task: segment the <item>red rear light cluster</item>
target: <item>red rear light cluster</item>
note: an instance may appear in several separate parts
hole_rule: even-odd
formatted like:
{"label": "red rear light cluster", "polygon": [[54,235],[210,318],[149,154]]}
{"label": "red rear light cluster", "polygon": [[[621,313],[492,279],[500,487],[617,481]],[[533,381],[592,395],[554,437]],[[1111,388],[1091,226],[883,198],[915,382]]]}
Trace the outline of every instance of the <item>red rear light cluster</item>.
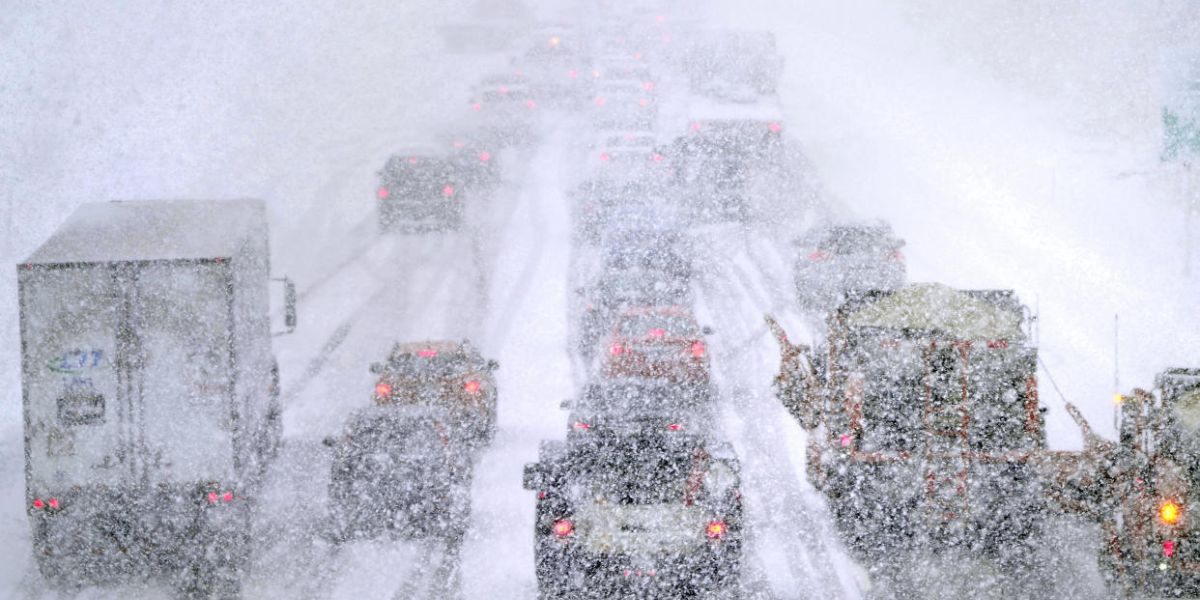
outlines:
{"label": "red rear light cluster", "polygon": [[393,389],[389,383],[385,382],[379,382],[375,387],[375,395],[379,398],[385,398],[389,397],[392,393]]}
{"label": "red rear light cluster", "polygon": [[455,194],[455,190],[454,186],[448,184],[443,187],[442,192],[443,196],[447,198],[452,198]]}
{"label": "red rear light cluster", "polygon": [[554,522],[552,526],[552,533],[558,538],[565,538],[571,535],[574,531],[573,524],[569,519],[559,519]]}
{"label": "red rear light cluster", "polygon": [[430,358],[438,356],[438,351],[435,349],[429,348],[431,349],[423,349],[418,351],[418,356],[425,358]]}
{"label": "red rear light cluster", "polygon": [[1008,340],[1004,339],[999,339],[997,340],[989,340],[987,343],[987,347],[990,349],[1005,349],[1009,347]]}
{"label": "red rear light cluster", "polygon": [[624,351],[622,344],[618,343],[613,343],[610,348],[610,353],[614,356],[621,355]]}
{"label": "red rear light cluster", "polygon": [[660,338],[665,336],[665,330],[661,328],[651,328],[648,332],[648,337],[653,337]]}
{"label": "red rear light cluster", "polygon": [[479,392],[481,385],[479,381],[467,381],[464,385],[464,389],[467,393],[474,394]]}
{"label": "red rear light cluster", "polygon": [[378,198],[381,200],[389,198],[390,192],[389,187],[382,186],[378,188],[376,193]]}
{"label": "red rear light cluster", "polygon": [[887,256],[888,261],[900,262],[904,262],[905,260],[904,254],[897,250],[897,251],[890,252]]}
{"label": "red rear light cluster", "polygon": [[611,158],[610,154],[607,152],[603,152],[599,155],[599,159],[603,162],[608,162]]}
{"label": "red rear light cluster", "polygon": [[1165,540],[1163,543],[1163,553],[1166,558],[1170,558],[1174,555],[1176,548],[1175,542],[1172,540]]}
{"label": "red rear light cluster", "polygon": [[39,511],[58,511],[61,507],[59,499],[55,497],[51,497],[47,499],[35,498],[32,503],[33,508]]}
{"label": "red rear light cluster", "polygon": [[714,520],[709,522],[705,531],[706,535],[709,539],[718,540],[723,539],[727,533],[727,527],[724,521],[720,520]]}
{"label": "red rear light cluster", "polygon": [[601,97],[597,97],[594,102],[596,106],[600,107],[604,106],[606,102],[605,98]]}
{"label": "red rear light cluster", "polygon": [[809,260],[816,262],[823,261],[829,259],[830,257],[829,253],[822,251],[818,251],[811,252],[808,256]]}
{"label": "red rear light cluster", "polygon": [[577,430],[584,431],[589,430],[592,426],[588,423],[580,421],[573,424],[573,428]]}
{"label": "red rear light cluster", "polygon": [[697,358],[701,358],[705,356],[706,352],[706,348],[705,344],[701,341],[695,341],[691,346],[691,353],[692,357]]}
{"label": "red rear light cluster", "polygon": [[211,491],[206,494],[206,499],[208,503],[212,505],[232,503],[235,497],[232,491],[227,490],[222,492],[215,491]]}
{"label": "red rear light cluster", "polygon": [[667,430],[672,431],[679,431],[683,429],[683,425],[678,423],[671,423],[667,425]]}
{"label": "red rear light cluster", "polygon": [[491,157],[490,153],[486,151],[482,151],[479,155],[479,158],[481,162],[487,162],[489,161]]}

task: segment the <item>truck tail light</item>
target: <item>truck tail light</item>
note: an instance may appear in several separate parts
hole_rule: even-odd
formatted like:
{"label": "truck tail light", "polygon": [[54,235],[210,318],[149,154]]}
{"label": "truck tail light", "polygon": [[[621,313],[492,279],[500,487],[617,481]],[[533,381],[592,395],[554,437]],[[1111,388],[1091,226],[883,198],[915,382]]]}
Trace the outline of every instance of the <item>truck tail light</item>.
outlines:
{"label": "truck tail light", "polygon": [[618,343],[613,343],[610,348],[610,353],[614,356],[621,355],[624,351],[622,344]]}
{"label": "truck tail light", "polygon": [[44,510],[46,505],[45,501],[40,498],[38,498],[33,501],[32,505],[35,509],[40,510]]}
{"label": "truck tail light", "polygon": [[1165,540],[1163,543],[1163,554],[1166,558],[1170,558],[1174,555],[1176,547],[1174,540]]}
{"label": "truck tail light", "polygon": [[830,258],[830,255],[827,253],[819,250],[813,252],[809,254],[808,258],[812,261],[817,262],[826,260]]}
{"label": "truck tail light", "polygon": [[467,393],[474,394],[479,392],[481,385],[479,381],[467,381],[464,385],[464,389]]}
{"label": "truck tail light", "polygon": [[1174,525],[1178,523],[1181,515],[1181,508],[1177,503],[1171,500],[1166,500],[1160,505],[1159,512],[1159,517],[1162,522],[1167,525]]}
{"label": "truck tail light", "polygon": [[723,539],[727,532],[727,527],[724,521],[720,520],[714,520],[709,522],[705,531],[706,535],[709,539],[718,540]]}
{"label": "truck tail light", "polygon": [[389,188],[385,186],[382,186],[377,189],[377,197],[381,200],[387,199],[390,194]]}

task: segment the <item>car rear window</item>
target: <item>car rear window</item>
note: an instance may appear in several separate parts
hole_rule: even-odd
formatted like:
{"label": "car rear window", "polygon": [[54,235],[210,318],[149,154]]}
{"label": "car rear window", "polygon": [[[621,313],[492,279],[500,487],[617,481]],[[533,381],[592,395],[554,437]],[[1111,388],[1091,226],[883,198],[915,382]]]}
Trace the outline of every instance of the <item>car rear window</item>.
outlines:
{"label": "car rear window", "polygon": [[434,379],[454,376],[463,374],[471,370],[475,365],[471,357],[461,352],[441,352],[426,351],[422,352],[397,354],[391,357],[388,367],[391,372],[401,377],[410,378],[423,378]]}
{"label": "car rear window", "polygon": [[880,230],[862,229],[834,229],[820,243],[819,247],[821,251],[842,255],[856,254],[876,252],[884,252],[891,249],[894,244],[887,234]]}
{"label": "car rear window", "polygon": [[637,314],[627,314],[621,317],[618,324],[618,331],[620,335],[627,337],[695,337],[698,333],[698,328],[695,322],[690,316],[681,314],[653,313],[641,313]]}

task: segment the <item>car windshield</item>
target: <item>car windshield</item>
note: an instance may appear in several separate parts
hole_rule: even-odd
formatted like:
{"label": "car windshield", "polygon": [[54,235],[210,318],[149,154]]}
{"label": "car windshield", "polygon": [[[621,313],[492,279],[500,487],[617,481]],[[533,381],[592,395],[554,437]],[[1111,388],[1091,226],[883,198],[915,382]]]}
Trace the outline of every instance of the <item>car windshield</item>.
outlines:
{"label": "car windshield", "polygon": [[650,338],[673,337],[696,337],[698,333],[698,328],[694,320],[689,315],[672,313],[635,313],[623,315],[620,319],[618,325],[618,333],[624,337],[639,337]]}

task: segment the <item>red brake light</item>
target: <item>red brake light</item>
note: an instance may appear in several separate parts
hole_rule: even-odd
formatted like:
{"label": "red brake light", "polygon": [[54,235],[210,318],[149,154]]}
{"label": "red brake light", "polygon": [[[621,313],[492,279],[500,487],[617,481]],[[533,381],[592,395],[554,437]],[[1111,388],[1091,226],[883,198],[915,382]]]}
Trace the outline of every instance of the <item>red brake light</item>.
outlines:
{"label": "red brake light", "polygon": [[410,164],[417,164],[418,162],[418,158],[414,157],[410,157],[408,160],[409,165]]}
{"label": "red brake light", "polygon": [[234,497],[233,493],[231,491],[227,491],[222,495],[221,500],[226,503],[229,503],[233,501]]}
{"label": "red brake light", "polygon": [[727,526],[722,520],[714,520],[709,523],[706,528],[706,534],[709,539],[719,540],[723,538],[727,531]]}
{"label": "red brake light", "polygon": [[456,149],[461,149],[465,146],[464,142],[457,140],[456,139],[453,143],[453,147]]}
{"label": "red brake light", "polygon": [[552,529],[555,536],[562,538],[569,536],[573,533],[573,523],[569,520],[565,519],[561,519],[554,522]]}
{"label": "red brake light", "polygon": [[651,328],[648,332],[648,337],[658,337],[660,338],[665,336],[665,330],[661,328]]}
{"label": "red brake light", "polygon": [[479,155],[479,158],[481,162],[488,162],[490,159],[490,153],[486,151],[482,151]]}
{"label": "red brake light", "polygon": [[990,349],[1003,349],[1008,348],[1008,340],[1004,339],[999,339],[997,340],[989,340],[987,343],[987,347]]}
{"label": "red brake light", "polygon": [[435,357],[439,354],[436,349],[423,349],[418,351],[418,356],[425,358],[430,358]]}
{"label": "red brake light", "polygon": [[607,152],[603,152],[599,155],[599,159],[603,162],[608,162],[611,158],[610,154]]}
{"label": "red brake light", "polygon": [[1163,553],[1165,557],[1170,558],[1172,557],[1175,551],[1175,544],[1173,540],[1165,540],[1163,543]]}
{"label": "red brake light", "polygon": [[891,261],[900,262],[904,262],[905,258],[901,252],[897,250],[892,252],[887,255],[887,259]]}
{"label": "red brake light", "polygon": [[583,431],[584,430],[588,430],[592,427],[590,424],[585,422],[580,421],[574,423],[573,426],[574,429]]}
{"label": "red brake light", "polygon": [[769,131],[772,133],[778,133],[781,131],[781,127],[780,123],[776,122],[772,122],[767,125]]}
{"label": "red brake light", "polygon": [[690,125],[690,129],[694,132],[699,132],[701,129],[701,124],[698,122],[692,122]]}
{"label": "red brake light", "polygon": [[692,344],[691,349],[691,353],[694,358],[700,358],[705,356],[706,351],[706,347],[704,343],[700,341],[697,341]]}
{"label": "red brake light", "polygon": [[498,90],[500,94],[507,94],[509,90],[507,86],[500,86],[499,90]]}
{"label": "red brake light", "polygon": [[534,109],[538,106],[537,105],[535,101],[531,99],[528,99],[525,104],[528,109]]}
{"label": "red brake light", "polygon": [[654,153],[651,158],[655,162],[661,162],[663,158],[663,156],[659,153]]}
{"label": "red brake light", "polygon": [[34,500],[32,504],[35,509],[39,510],[43,510],[45,507],[45,502],[39,498]]}
{"label": "red brake light", "polygon": [[48,500],[48,505],[50,509],[57,510],[60,506],[58,498],[52,497]]}
{"label": "red brake light", "polygon": [[826,260],[831,257],[829,254],[823,251],[818,250],[809,254],[808,258],[812,261],[822,261]]}
{"label": "red brake light", "polygon": [[622,354],[624,350],[623,346],[619,343],[614,343],[610,348],[610,353],[615,356]]}
{"label": "red brake light", "polygon": [[644,107],[648,106],[650,102],[649,101],[649,100],[644,98],[639,100],[639,106]]}
{"label": "red brake light", "polygon": [[385,186],[380,186],[377,191],[377,197],[382,200],[388,198],[390,194],[390,190]]}
{"label": "red brake light", "polygon": [[852,442],[852,437],[848,434],[842,434],[839,438],[839,442],[841,446],[845,447],[849,447]]}
{"label": "red brake light", "polygon": [[444,197],[449,198],[453,197],[455,193],[455,189],[452,185],[448,184],[442,189],[442,193]]}
{"label": "red brake light", "polygon": [[604,98],[602,97],[597,97],[594,102],[596,106],[604,106],[605,102],[606,102]]}
{"label": "red brake light", "polygon": [[468,393],[474,394],[479,392],[481,385],[479,381],[475,381],[467,381],[464,385],[464,390]]}
{"label": "red brake light", "polygon": [[667,425],[667,429],[670,431],[679,431],[683,429],[683,425],[678,423],[672,423]]}
{"label": "red brake light", "polygon": [[481,103],[476,102],[472,104],[472,109],[476,111],[480,111],[482,107]]}
{"label": "red brake light", "polygon": [[386,398],[390,396],[392,392],[392,386],[385,382],[379,382],[375,387],[375,395],[380,398]]}
{"label": "red brake light", "polygon": [[572,69],[568,71],[568,76],[572,79],[576,79],[578,76],[578,72],[576,69]]}
{"label": "red brake light", "polygon": [[655,86],[654,82],[650,81],[646,81],[648,82],[643,82],[642,86],[645,91],[651,91],[653,90]]}
{"label": "red brake light", "polygon": [[216,504],[218,501],[218,495],[216,491],[207,493],[207,501],[211,504]]}

